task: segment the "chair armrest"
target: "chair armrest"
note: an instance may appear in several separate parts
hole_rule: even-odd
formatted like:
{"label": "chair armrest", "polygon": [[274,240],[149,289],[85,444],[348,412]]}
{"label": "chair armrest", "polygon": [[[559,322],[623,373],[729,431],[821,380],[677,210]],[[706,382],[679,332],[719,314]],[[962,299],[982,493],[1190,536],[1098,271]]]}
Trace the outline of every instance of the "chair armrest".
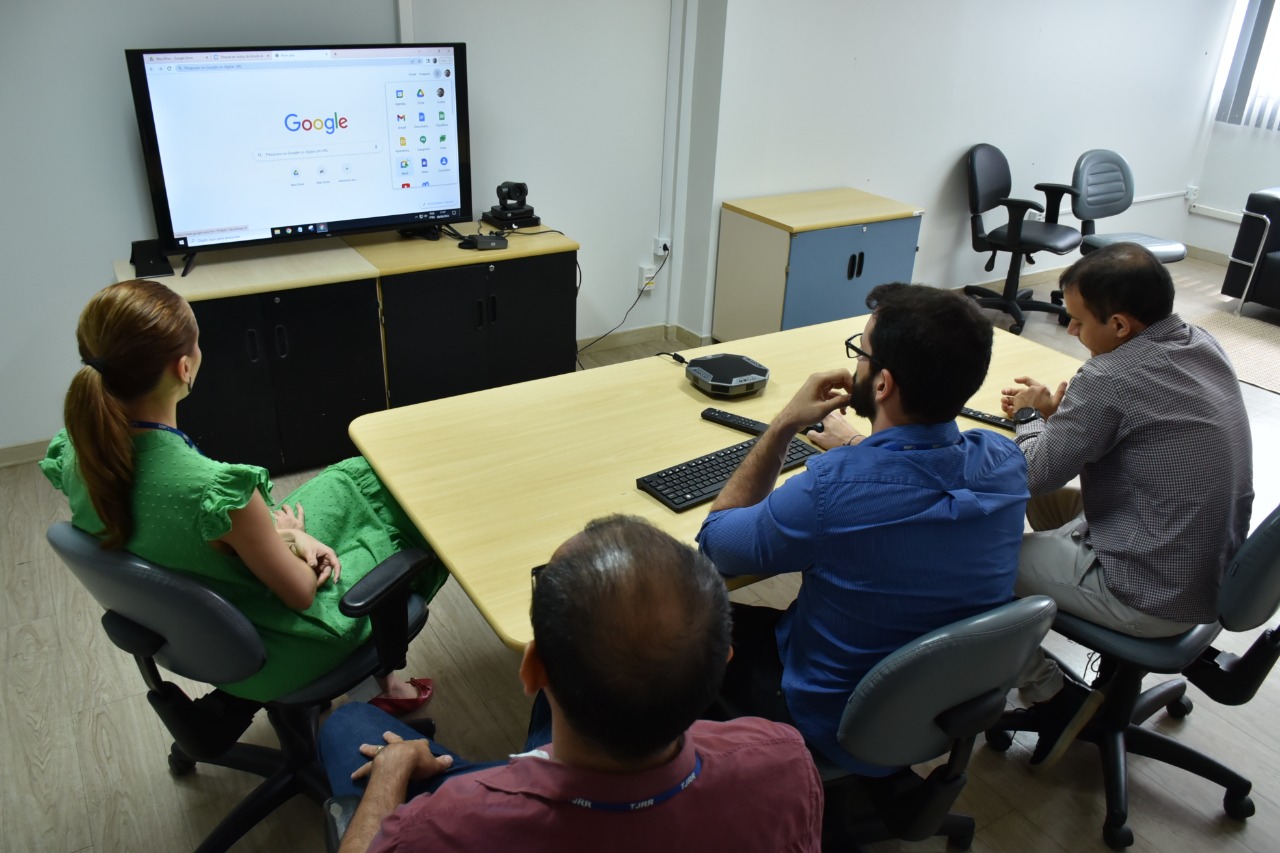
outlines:
{"label": "chair armrest", "polygon": [[1069,194],[1073,199],[1080,195],[1080,190],[1070,185],[1051,183],[1037,183],[1034,188],[1045,194],[1047,211],[1046,216],[1046,222],[1050,224],[1057,224],[1059,216],[1062,197]]}
{"label": "chair armrest", "polygon": [[1044,207],[1037,202],[1025,199],[1009,198],[1003,198],[998,201],[998,204],[1007,208],[1009,212],[1009,221],[1007,227],[1007,235],[1008,245],[1011,249],[1020,245],[1021,239],[1022,224],[1028,210],[1035,210],[1039,212],[1044,212]]}
{"label": "chair armrest", "polygon": [[387,674],[404,667],[409,639],[409,602],[411,594],[410,584],[436,557],[421,549],[409,549],[393,555],[382,562],[349,589],[339,602],[339,609],[343,614],[353,618],[369,616],[380,668]]}
{"label": "chair armrest", "polygon": [[386,602],[406,592],[411,581],[434,559],[429,553],[421,549],[409,549],[394,554],[374,568],[344,594],[340,602],[340,611],[349,617],[356,618],[372,614]]}
{"label": "chair armrest", "polygon": [[329,797],[323,805],[325,825],[326,850],[330,853],[337,853],[341,845],[341,841],[360,802],[360,795],[348,795]]}

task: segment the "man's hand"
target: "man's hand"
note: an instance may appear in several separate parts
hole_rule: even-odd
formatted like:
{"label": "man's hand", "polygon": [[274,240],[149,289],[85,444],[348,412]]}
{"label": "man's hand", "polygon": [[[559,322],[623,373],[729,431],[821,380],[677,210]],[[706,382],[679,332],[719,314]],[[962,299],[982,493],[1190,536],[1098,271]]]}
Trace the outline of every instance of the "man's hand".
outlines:
{"label": "man's hand", "polygon": [[1047,419],[1056,412],[1063,399],[1068,383],[1064,382],[1059,383],[1056,392],[1050,392],[1049,388],[1036,380],[1026,376],[1014,378],[1014,382],[1025,387],[1011,387],[1002,389],[1001,406],[1007,416],[1011,416],[1020,409],[1029,406],[1038,410],[1043,418]]}
{"label": "man's hand", "polygon": [[352,781],[369,776],[377,768],[387,767],[399,774],[407,772],[409,778],[416,780],[426,779],[448,770],[453,764],[452,755],[436,756],[430,751],[428,739],[405,740],[391,731],[382,734],[386,745],[364,744],[359,747],[359,752],[370,760],[351,774]]}
{"label": "man's hand", "polygon": [[302,505],[299,501],[293,509],[287,504],[281,504],[273,513],[277,530],[296,530],[305,531],[305,513]]}
{"label": "man's hand", "polygon": [[773,425],[784,430],[790,435],[796,434],[803,427],[823,420],[834,411],[848,406],[853,385],[853,375],[843,368],[830,371],[812,374],[775,419]]}
{"label": "man's hand", "polygon": [[829,450],[835,447],[858,443],[865,437],[856,431],[844,415],[837,411],[833,411],[822,420],[823,431],[806,433],[807,438],[814,444],[824,450]]}

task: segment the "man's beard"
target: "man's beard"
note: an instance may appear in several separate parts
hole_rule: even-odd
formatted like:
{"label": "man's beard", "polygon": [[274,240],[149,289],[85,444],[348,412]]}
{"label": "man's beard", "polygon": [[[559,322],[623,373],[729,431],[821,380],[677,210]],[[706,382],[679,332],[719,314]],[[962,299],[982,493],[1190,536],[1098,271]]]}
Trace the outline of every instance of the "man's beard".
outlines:
{"label": "man's beard", "polygon": [[874,421],[876,413],[876,407],[872,377],[868,376],[867,380],[859,381],[855,375],[853,387],[850,393],[850,406],[855,414],[870,421]]}

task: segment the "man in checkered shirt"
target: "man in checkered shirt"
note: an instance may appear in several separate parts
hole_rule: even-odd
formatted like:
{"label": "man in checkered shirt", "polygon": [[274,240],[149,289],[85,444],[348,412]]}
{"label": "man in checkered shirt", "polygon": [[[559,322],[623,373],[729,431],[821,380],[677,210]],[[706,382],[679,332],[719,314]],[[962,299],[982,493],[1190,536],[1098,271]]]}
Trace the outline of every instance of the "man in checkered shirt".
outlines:
{"label": "man in checkered shirt", "polygon": [[[1223,570],[1248,533],[1253,494],[1250,428],[1235,372],[1216,338],[1172,313],[1174,290],[1169,272],[1144,247],[1123,242],[1094,251],[1067,268],[1060,281],[1073,333],[1092,355],[1070,381],[1053,390],[1029,377],[1016,377],[1014,387],[1004,389],[1003,408],[1016,424],[1016,441],[1026,457],[1031,498],[1026,516],[1035,532],[1026,536],[1021,550],[1016,595],[1048,594],[1062,610],[1139,638],[1171,636],[1217,619],[1216,595]],[[1023,672],[1022,695],[1032,701],[1040,737],[1031,763],[1054,763],[1102,703],[1101,694],[1064,677],[1056,665],[1039,653]],[[1066,487],[1078,474],[1080,488]]]}

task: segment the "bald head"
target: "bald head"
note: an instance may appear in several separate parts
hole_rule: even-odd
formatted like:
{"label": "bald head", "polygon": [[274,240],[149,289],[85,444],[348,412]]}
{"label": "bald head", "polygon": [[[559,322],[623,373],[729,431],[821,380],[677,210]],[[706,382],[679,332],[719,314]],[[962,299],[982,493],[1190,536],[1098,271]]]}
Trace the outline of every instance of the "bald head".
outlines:
{"label": "bald head", "polygon": [[718,690],[729,651],[730,621],[727,593],[721,577],[706,558],[641,519],[616,515],[590,523],[584,531],[563,544],[537,579],[531,610],[535,641],[553,695],[573,729],[619,761],[645,758],[671,743],[710,705]]}

